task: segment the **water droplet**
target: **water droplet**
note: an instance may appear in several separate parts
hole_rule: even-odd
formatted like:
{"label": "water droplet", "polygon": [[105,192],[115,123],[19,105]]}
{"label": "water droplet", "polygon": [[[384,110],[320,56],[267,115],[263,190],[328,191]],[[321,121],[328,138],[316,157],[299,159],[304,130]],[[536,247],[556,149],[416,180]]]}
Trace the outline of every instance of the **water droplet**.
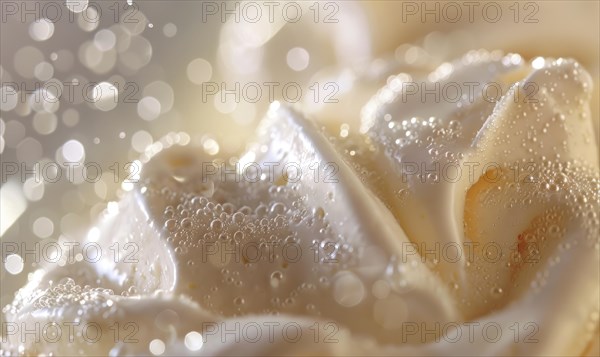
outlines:
{"label": "water droplet", "polygon": [[211,230],[218,232],[222,230],[223,226],[223,224],[221,220],[220,219],[216,219],[212,221],[210,225]]}
{"label": "water droplet", "polygon": [[491,293],[492,297],[496,298],[500,298],[503,295],[504,291],[501,287],[494,287],[491,289]]}
{"label": "water droplet", "polygon": [[232,221],[236,224],[240,225],[244,223],[245,217],[244,213],[240,212],[236,212],[232,217]]}
{"label": "water droplet", "polygon": [[169,232],[173,232],[176,228],[177,222],[175,219],[170,219],[165,222],[165,227]]}
{"label": "water droplet", "polygon": [[187,229],[191,228],[192,224],[192,222],[190,218],[184,218],[181,222],[181,224],[182,228]]}
{"label": "water droplet", "polygon": [[279,271],[275,271],[271,274],[270,283],[271,287],[276,288],[280,285],[280,283],[283,277],[283,273]]}
{"label": "water droplet", "polygon": [[270,211],[274,214],[284,214],[286,209],[285,205],[281,203],[278,202],[273,204]]}

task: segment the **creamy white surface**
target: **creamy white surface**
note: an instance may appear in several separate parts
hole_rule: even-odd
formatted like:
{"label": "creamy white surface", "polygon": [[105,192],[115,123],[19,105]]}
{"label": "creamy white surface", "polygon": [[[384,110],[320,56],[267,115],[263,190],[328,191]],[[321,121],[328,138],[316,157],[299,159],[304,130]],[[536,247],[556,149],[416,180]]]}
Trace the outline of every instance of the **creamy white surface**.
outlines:
{"label": "creamy white surface", "polygon": [[[401,81],[424,81],[418,70],[395,76],[364,106],[361,117],[349,118],[350,135],[337,138],[337,123],[322,130],[293,109],[274,104],[259,129],[256,142],[241,157],[241,162],[298,164],[303,175],[295,184],[277,174],[254,183],[234,175],[207,174],[205,163],[215,160],[197,149],[164,142],[165,149],[146,163],[137,187],[98,223],[99,237],[92,237],[103,247],[131,243],[138,247],[137,262],[126,262],[124,253],[116,263],[113,254],[104,254],[100,262],[50,266],[40,269],[5,310],[7,321],[23,326],[70,321],[99,324],[104,332],[102,340],[88,344],[80,337],[71,342],[62,337],[57,343],[20,341],[20,335],[10,335],[6,348],[28,354],[148,354],[150,342],[158,338],[166,344],[165,354],[181,355],[298,354],[364,355],[580,355],[588,352],[592,339],[598,336],[599,289],[598,196],[598,157],[589,107],[592,82],[587,72],[572,60],[547,60],[544,67],[536,70],[517,56],[475,51],[433,72],[440,83],[495,82],[502,85],[504,96],[495,104],[480,96],[457,103],[422,101],[417,95],[402,101]],[[435,244],[496,243],[505,252],[520,252],[519,237],[529,237],[540,248],[536,264],[513,264],[509,253],[493,264],[482,258],[481,248],[475,248],[474,259],[427,261],[405,249],[410,242],[433,248]],[[479,176],[463,176],[455,182],[406,174],[401,163],[497,163],[499,178],[492,184]],[[462,336],[457,342],[401,333],[409,325],[462,324],[469,321],[498,324],[504,334],[494,343],[487,342],[478,328],[472,339]],[[263,251],[258,263],[206,253],[208,248],[236,249],[234,241],[245,247],[263,242],[300,247],[300,260],[288,263],[279,249],[273,257]],[[108,332],[116,322],[122,327],[129,322],[137,324],[136,343],[117,341]],[[236,325],[260,327],[262,337],[256,341],[222,332]],[[524,182],[526,172],[514,180],[510,166],[532,162],[536,183]],[[538,84],[537,103],[514,101],[528,82]],[[194,330],[205,336],[203,347],[194,352],[185,346],[185,335]],[[298,324],[303,334],[299,342],[284,338],[283,327],[290,323]],[[539,326],[534,343],[522,343],[530,323]],[[519,343],[514,343],[513,324],[519,323]]]}

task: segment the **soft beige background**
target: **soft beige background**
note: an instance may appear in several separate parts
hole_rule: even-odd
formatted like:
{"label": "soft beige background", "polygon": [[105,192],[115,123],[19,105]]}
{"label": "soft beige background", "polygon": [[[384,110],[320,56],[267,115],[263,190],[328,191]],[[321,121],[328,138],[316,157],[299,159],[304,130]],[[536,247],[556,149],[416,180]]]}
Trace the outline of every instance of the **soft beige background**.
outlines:
{"label": "soft beige background", "polygon": [[[214,150],[214,139],[221,151],[238,152],[268,105],[267,97],[255,104],[241,101],[232,113],[223,113],[232,103],[202,102],[202,87],[191,82],[186,70],[189,63],[200,57],[212,65],[210,81],[232,83],[295,82],[307,87],[315,74],[324,68],[350,66],[367,62],[379,56],[392,56],[398,46],[408,43],[416,44],[435,56],[451,59],[470,49],[485,48],[520,53],[528,59],[536,56],[573,57],[592,73],[595,82],[594,113],[597,129],[599,99],[600,7],[597,1],[538,1],[537,23],[515,22],[510,8],[514,1],[497,2],[504,12],[499,22],[486,22],[481,12],[483,5],[475,9],[473,23],[464,12],[461,21],[452,24],[442,18],[437,22],[430,16],[424,22],[415,14],[402,21],[407,1],[339,1],[336,24],[315,23],[309,8],[314,2],[298,2],[305,11],[299,23],[285,23],[277,15],[275,23],[248,24],[231,22],[224,23],[216,16],[202,22],[202,1],[135,1],[141,11],[135,14],[140,23],[127,31],[135,33],[132,37],[114,21],[109,6],[126,6],[124,1],[102,3],[103,15],[97,28],[88,31],[76,21],[69,21],[65,7],[62,20],[55,24],[53,36],[44,41],[35,41],[29,34],[31,22],[12,17],[1,24],[0,59],[2,82],[23,82],[30,88],[41,80],[20,75],[17,67],[35,66],[42,60],[54,65],[53,78],[63,82],[78,78],[82,83],[107,81],[120,83],[133,82],[139,87],[138,100],[150,95],[158,98],[164,112],[151,121],[140,118],[137,104],[119,102],[115,109],[104,112],[87,103],[60,101],[60,106],[54,113],[57,123],[55,130],[43,135],[33,126],[34,116],[23,104],[12,110],[0,112],[2,131],[2,161],[35,163],[43,160],[56,161],[66,140],[75,139],[85,147],[85,162],[98,162],[105,172],[100,184],[64,180],[43,184],[43,196],[27,199],[35,193],[18,178],[3,184],[2,210],[14,210],[7,192],[20,197],[27,205],[25,211],[0,238],[3,244],[7,242],[46,242],[60,239],[77,240],[85,233],[87,225],[109,201],[119,198],[119,186],[108,166],[116,161],[121,167],[120,179],[124,176],[122,166],[141,154],[131,147],[133,137],[137,148],[151,137],[155,140],[171,132],[185,131],[193,141]],[[11,301],[14,291],[24,283],[33,267],[27,260],[22,272],[13,276],[0,264],[2,289],[0,302],[2,306]],[[111,29],[117,36],[116,48],[99,54],[89,49],[96,33],[103,29]],[[294,47],[303,47],[310,55],[308,67],[301,72],[293,71],[286,63],[286,54]],[[53,222],[53,230],[41,225],[43,231],[52,233],[42,240],[31,228],[39,217],[46,217]],[[17,57],[18,50],[28,46],[35,47],[42,57],[30,56],[24,61]],[[527,2],[519,2],[521,21],[527,12]],[[160,80],[158,94],[146,86]],[[80,115],[77,124],[72,121],[73,109]],[[165,36],[173,29],[174,24],[178,30],[173,37]],[[50,58],[54,51],[59,56],[55,62]],[[98,61],[97,67],[89,62]],[[171,107],[170,88],[173,94]]]}

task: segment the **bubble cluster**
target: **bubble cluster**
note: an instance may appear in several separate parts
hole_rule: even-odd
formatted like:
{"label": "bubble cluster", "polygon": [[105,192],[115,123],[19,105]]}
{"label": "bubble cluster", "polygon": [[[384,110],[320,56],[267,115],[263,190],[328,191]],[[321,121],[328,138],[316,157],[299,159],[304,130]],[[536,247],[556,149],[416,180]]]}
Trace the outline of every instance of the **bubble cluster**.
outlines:
{"label": "bubble cluster", "polygon": [[66,277],[55,283],[50,281],[47,289],[37,289],[34,291],[30,291],[27,295],[19,294],[13,303],[8,305],[3,308],[3,313],[10,314],[16,314],[23,306],[31,304],[34,309],[42,309],[63,308],[69,306],[74,306],[80,309],[78,315],[82,315],[91,310],[104,309],[112,305],[111,297],[115,293],[110,289],[100,288],[87,285],[82,286],[75,283],[73,279]]}

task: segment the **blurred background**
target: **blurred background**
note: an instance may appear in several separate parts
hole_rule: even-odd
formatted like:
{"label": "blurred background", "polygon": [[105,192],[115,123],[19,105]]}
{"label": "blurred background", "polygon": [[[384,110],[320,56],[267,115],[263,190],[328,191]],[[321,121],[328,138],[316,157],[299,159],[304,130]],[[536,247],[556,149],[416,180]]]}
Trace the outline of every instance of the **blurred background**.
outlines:
{"label": "blurred background", "polygon": [[576,58],[593,76],[595,84],[593,111],[597,132],[599,96],[600,10],[599,1],[510,1],[482,2],[344,1],[234,2],[189,0],[15,1],[2,0],[0,40],[0,151],[2,164],[0,234],[2,249],[0,305],[8,304],[29,275],[52,250],[42,248],[53,242],[78,241],[98,214],[132,187],[140,163],[155,151],[173,142],[196,144],[210,155],[240,153],[271,100],[293,103],[318,120],[332,116],[341,121],[358,118],[361,105],[384,84],[388,75],[409,68],[432,69],[475,48],[519,53],[528,60],[540,56]]}

